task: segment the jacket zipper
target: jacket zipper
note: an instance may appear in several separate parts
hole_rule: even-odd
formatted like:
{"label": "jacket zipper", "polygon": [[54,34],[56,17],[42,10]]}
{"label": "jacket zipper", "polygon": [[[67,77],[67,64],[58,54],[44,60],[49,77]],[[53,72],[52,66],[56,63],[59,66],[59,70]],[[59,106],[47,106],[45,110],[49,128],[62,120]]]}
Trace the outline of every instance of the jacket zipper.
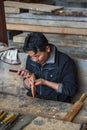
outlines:
{"label": "jacket zipper", "polygon": [[[42,79],[42,74],[41,76],[43,68],[42,66],[40,69],[40,76]],[[42,85],[40,85],[40,95],[42,95]]]}

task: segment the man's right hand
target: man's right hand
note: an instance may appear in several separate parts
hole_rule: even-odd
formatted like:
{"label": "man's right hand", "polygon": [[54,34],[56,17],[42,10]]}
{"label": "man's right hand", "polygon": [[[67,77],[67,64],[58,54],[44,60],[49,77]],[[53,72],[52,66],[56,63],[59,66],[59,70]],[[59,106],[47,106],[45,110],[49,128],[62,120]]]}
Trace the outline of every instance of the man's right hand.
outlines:
{"label": "man's right hand", "polygon": [[31,74],[28,70],[24,69],[18,69],[18,70],[17,74],[25,78],[29,78],[31,75]]}

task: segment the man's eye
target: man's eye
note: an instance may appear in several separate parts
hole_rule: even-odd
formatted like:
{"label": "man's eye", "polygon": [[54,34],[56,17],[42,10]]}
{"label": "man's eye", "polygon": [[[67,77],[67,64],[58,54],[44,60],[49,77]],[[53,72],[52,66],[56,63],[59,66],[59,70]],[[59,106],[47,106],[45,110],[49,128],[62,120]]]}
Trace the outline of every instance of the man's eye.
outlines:
{"label": "man's eye", "polygon": [[39,57],[39,55],[34,56],[37,57]]}

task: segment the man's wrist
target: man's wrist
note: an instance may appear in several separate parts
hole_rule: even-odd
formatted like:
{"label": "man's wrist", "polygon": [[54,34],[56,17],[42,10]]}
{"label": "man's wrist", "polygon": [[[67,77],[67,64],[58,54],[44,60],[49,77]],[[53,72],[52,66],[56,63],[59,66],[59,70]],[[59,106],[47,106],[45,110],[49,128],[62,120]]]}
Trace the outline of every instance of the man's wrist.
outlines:
{"label": "man's wrist", "polygon": [[60,93],[62,93],[63,85],[64,84],[60,83],[59,82],[57,92]]}

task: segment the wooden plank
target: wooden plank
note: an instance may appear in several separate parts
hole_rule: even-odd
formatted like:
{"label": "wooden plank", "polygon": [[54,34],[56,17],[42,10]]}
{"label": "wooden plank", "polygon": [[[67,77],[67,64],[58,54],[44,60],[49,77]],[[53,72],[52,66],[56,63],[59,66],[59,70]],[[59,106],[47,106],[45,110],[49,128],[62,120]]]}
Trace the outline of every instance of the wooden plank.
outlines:
{"label": "wooden plank", "polygon": [[6,18],[6,23],[8,24],[12,23],[13,24],[22,24],[26,25],[24,24],[29,25],[27,24],[31,25],[40,26],[38,25],[42,26],[46,26],[57,27],[61,27],[76,28],[85,28],[83,29],[87,28],[87,22],[83,22],[69,21],[59,21],[47,20],[35,19],[31,19],[17,18]]}
{"label": "wooden plank", "polygon": [[72,129],[76,130],[80,130],[81,126],[81,124],[72,123],[70,122],[66,122],[61,120],[57,120],[48,118],[40,117],[38,117],[34,119],[30,124],[26,126],[23,130],[30,130],[28,129],[33,130],[46,130],[44,129],[51,130],[74,130]]}
{"label": "wooden plank", "polygon": [[64,16],[62,15],[67,16],[72,16],[70,15],[75,16],[81,16],[79,17],[83,16],[87,16],[87,9],[85,8],[80,8],[76,7],[78,8],[72,7],[64,7],[64,10],[57,11],[59,10],[54,11],[54,14],[59,15],[57,14]]}
{"label": "wooden plank", "polygon": [[5,13],[20,13],[20,9],[12,7],[5,7]]}
{"label": "wooden plank", "polygon": [[36,31],[40,32],[53,33],[67,34],[71,34],[82,35],[87,35],[87,29],[71,28],[63,28],[61,27],[62,28],[58,27],[60,28],[56,27],[40,26],[33,26],[29,25],[17,24],[7,24],[7,30],[15,30],[28,31]]}
{"label": "wooden plank", "polygon": [[82,12],[87,11],[87,8],[75,7],[77,8],[73,7],[64,7],[64,10],[75,11],[79,12],[82,11]]}
{"label": "wooden plank", "polygon": [[[22,107],[20,107],[20,105],[22,101],[20,103],[20,98],[19,100],[17,96],[13,96],[7,95],[6,94],[3,96],[7,96],[6,97],[2,99],[3,98],[0,98],[0,102],[3,102],[0,104],[0,108],[2,109],[8,109],[6,110],[21,112],[27,114],[31,114],[45,117],[49,118],[53,118],[58,120],[59,119],[63,119],[63,118],[72,105],[72,104],[65,103],[56,101],[50,101],[44,100],[44,101],[40,99],[33,99],[30,97],[26,97],[26,95],[24,96],[25,98],[23,99],[26,99],[22,102],[24,102],[24,106]],[[86,123],[87,119],[87,115],[86,117],[87,114],[86,107],[85,105],[73,122],[78,123]],[[5,107],[6,105],[6,108]]]}
{"label": "wooden plank", "polygon": [[77,21],[82,22],[80,21],[84,22],[87,22],[87,17],[85,17],[81,16],[83,17],[72,16],[74,17],[70,16],[64,16],[50,15],[43,15],[31,14],[27,13],[23,13],[21,14],[6,14],[6,19],[8,17],[19,18],[32,19],[36,19],[49,20],[53,20],[58,21],[56,20],[67,21]]}
{"label": "wooden plank", "polygon": [[82,3],[87,2],[87,0],[60,0],[63,2],[74,2],[77,3],[75,2]]}
{"label": "wooden plank", "polygon": [[0,3],[0,42],[3,42],[7,44],[8,43],[7,38],[6,25],[5,18],[4,7],[3,0],[1,0]]}
{"label": "wooden plank", "polygon": [[13,37],[13,42],[24,43],[25,39],[25,37],[28,36],[26,35],[30,33],[25,32],[18,35],[14,36]]}
{"label": "wooden plank", "polygon": [[[44,34],[47,38],[49,41],[54,42],[58,42],[60,40],[64,41],[64,40],[68,42],[68,41],[75,42],[77,43],[77,41],[82,43],[83,45],[83,43],[87,43],[87,36],[73,35],[68,35],[58,34],[54,34],[44,33]],[[30,32],[24,32],[22,33],[21,33],[17,35],[13,36],[13,41],[16,42],[24,42],[25,38]],[[83,41],[84,42],[82,42],[82,41]],[[78,43],[78,44],[79,44],[80,43]]]}
{"label": "wooden plank", "polygon": [[[52,34],[48,34],[44,33],[44,34],[47,38],[49,42],[50,43],[51,43],[55,44],[59,46],[60,45],[61,46],[65,46],[75,48],[73,47],[77,48],[80,47],[81,49],[86,48],[87,48],[87,36],[78,36],[72,35],[74,36],[70,35],[66,35]],[[25,32],[18,35],[14,36],[13,37],[13,42],[22,43],[24,43],[25,39],[25,37],[31,32]]]}
{"label": "wooden plank", "polygon": [[79,100],[76,101],[73,105],[68,111],[63,120],[66,121],[71,121],[69,122],[73,121],[73,120],[77,115],[80,111],[83,106],[84,106],[84,102],[87,97],[87,93],[83,93],[79,99]]}
{"label": "wooden plank", "polygon": [[6,6],[19,8],[23,9],[27,9],[39,11],[50,12],[55,11],[53,10],[57,10],[63,8],[63,6],[57,6],[42,4],[29,3],[17,2],[9,1],[5,1],[4,4]]}

